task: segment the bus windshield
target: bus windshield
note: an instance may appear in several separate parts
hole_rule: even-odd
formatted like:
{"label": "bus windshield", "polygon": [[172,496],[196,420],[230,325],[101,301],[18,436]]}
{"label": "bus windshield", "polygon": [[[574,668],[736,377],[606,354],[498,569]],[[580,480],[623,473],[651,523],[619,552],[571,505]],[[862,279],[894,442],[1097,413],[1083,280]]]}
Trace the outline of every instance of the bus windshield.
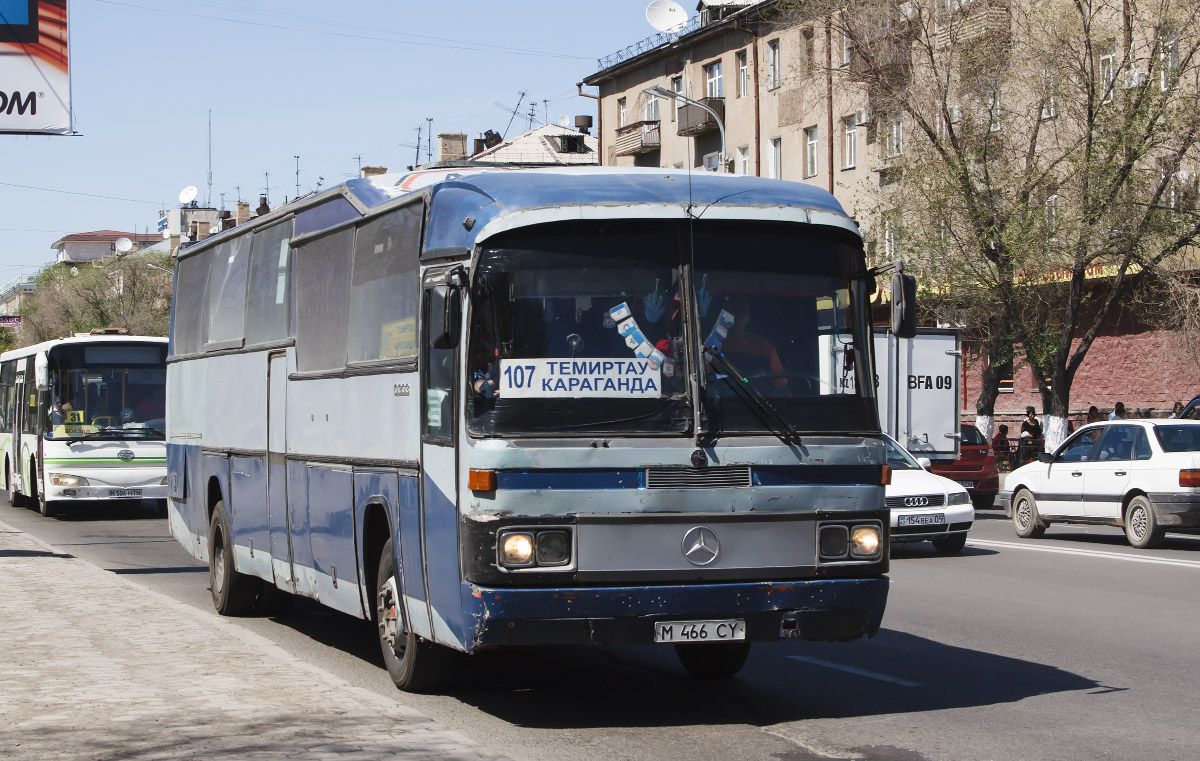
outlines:
{"label": "bus windshield", "polygon": [[[876,425],[871,383],[860,383],[859,369],[870,362],[855,346],[866,346],[862,283],[850,275],[861,267],[861,252],[848,242],[796,226],[716,222],[697,223],[694,245],[690,226],[659,223],[598,224],[592,230],[564,224],[510,238],[481,254],[473,279],[471,328],[466,373],[469,431],[476,435],[688,434],[693,427],[692,380],[696,367],[702,367],[702,426],[709,435],[770,434],[778,422],[744,392],[747,386],[799,432],[871,431]],[[721,351],[724,361],[704,360],[704,347]]]}
{"label": "bus windshield", "polygon": [[49,394],[47,414],[46,437],[56,439],[103,439],[120,438],[163,439],[165,429],[165,344],[145,344],[125,343],[109,344],[90,343],[57,347],[49,353]]}

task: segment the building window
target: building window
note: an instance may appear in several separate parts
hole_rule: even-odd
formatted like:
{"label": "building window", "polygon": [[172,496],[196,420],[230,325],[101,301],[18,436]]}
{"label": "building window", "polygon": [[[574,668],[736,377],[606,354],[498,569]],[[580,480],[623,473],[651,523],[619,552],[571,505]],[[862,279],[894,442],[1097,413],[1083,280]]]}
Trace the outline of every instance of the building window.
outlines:
{"label": "building window", "polygon": [[1057,114],[1057,107],[1055,90],[1057,84],[1056,77],[1053,71],[1049,70],[1045,70],[1043,74],[1044,96],[1041,109],[1041,119],[1046,120],[1055,118]]}
{"label": "building window", "polygon": [[[682,96],[684,93],[683,77],[681,76],[671,78],[671,90],[678,96]],[[680,110],[684,104],[680,97],[674,98],[673,121],[678,121]]]}
{"label": "building window", "polygon": [[1116,63],[1115,53],[1110,45],[1109,51],[1099,57],[1099,85],[1101,102],[1107,103],[1112,102],[1115,77]]}
{"label": "building window", "polygon": [[1176,82],[1180,63],[1178,45],[1178,33],[1170,27],[1164,27],[1159,34],[1159,40],[1160,50],[1159,54],[1160,64],[1160,90],[1165,91],[1172,88]]}
{"label": "building window", "polygon": [[855,115],[850,115],[843,120],[844,126],[843,159],[843,169],[850,169],[856,167],[857,157],[857,120]]}
{"label": "building window", "polygon": [[649,95],[644,105],[644,120],[652,122],[659,121],[660,117],[659,96],[655,95]]}
{"label": "building window", "polygon": [[898,257],[899,253],[897,241],[897,225],[893,215],[889,214],[884,216],[883,223],[883,242],[884,256],[886,261],[893,261]]}
{"label": "building window", "polygon": [[887,124],[887,133],[885,137],[885,155],[888,159],[897,157],[902,153],[903,147],[903,123],[901,118],[897,116],[889,120]]}
{"label": "building window", "polygon": [[815,51],[815,41],[814,30],[811,26],[802,30],[803,57],[802,61],[805,73],[809,73],[815,70],[816,66]]}
{"label": "building window", "polygon": [[704,66],[704,70],[706,82],[706,97],[713,98],[720,98],[724,97],[723,84],[723,69],[721,61],[717,61]]}
{"label": "building window", "polygon": [[705,171],[714,172],[720,172],[720,153],[708,153],[703,158],[703,164]]}
{"label": "building window", "polygon": [[851,58],[852,54],[853,44],[851,37],[848,31],[844,31],[842,37],[842,45],[841,66],[846,67],[850,65]]}
{"label": "building window", "polygon": [[626,98],[621,98],[617,100],[618,114],[618,127],[626,126],[628,122],[627,102]]}
{"label": "building window", "polygon": [[781,60],[780,41],[777,39],[767,42],[767,89],[775,89],[779,87],[782,81],[781,72]]}
{"label": "building window", "polygon": [[739,146],[737,149],[737,173],[741,175],[749,175],[749,146]]}
{"label": "building window", "polygon": [[736,57],[738,72],[738,78],[737,97],[744,97],[748,95],[750,91],[750,72],[747,55],[747,52],[744,50],[737,53]]}
{"label": "building window", "polygon": [[782,141],[781,137],[775,137],[770,140],[769,161],[769,172],[768,177],[776,179],[782,179]]}
{"label": "building window", "polygon": [[818,127],[812,126],[804,129],[805,145],[804,170],[804,177],[808,178],[816,176],[818,169],[817,163],[818,159],[818,140],[819,136]]}
{"label": "building window", "polygon": [[1051,194],[1046,197],[1044,208],[1044,218],[1047,231],[1052,237],[1058,227],[1058,211],[1057,206],[1059,197],[1055,194]]}

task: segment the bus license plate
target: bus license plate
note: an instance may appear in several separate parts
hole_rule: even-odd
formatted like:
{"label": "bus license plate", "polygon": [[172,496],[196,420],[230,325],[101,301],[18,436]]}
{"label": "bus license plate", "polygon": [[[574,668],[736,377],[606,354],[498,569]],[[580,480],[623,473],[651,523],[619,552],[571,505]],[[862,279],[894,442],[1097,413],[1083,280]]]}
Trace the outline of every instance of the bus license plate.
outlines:
{"label": "bus license plate", "polygon": [[945,515],[942,513],[934,514],[902,515],[898,517],[898,526],[912,526],[935,525],[941,525],[945,523]]}
{"label": "bus license plate", "polygon": [[142,489],[138,488],[134,489],[109,489],[108,496],[112,498],[138,498],[142,497]]}
{"label": "bus license plate", "polygon": [[655,623],[655,643],[665,643],[712,642],[742,640],[746,639],[746,628],[744,620],[712,620],[708,621],[664,621]]}

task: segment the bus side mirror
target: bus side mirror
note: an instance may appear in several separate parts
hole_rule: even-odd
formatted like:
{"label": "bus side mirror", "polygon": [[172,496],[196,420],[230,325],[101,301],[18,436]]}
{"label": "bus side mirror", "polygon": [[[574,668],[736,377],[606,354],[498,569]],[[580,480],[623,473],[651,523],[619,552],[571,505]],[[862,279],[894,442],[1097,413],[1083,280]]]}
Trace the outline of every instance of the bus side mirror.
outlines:
{"label": "bus side mirror", "polygon": [[430,322],[428,335],[432,347],[438,349],[451,349],[458,345],[462,314],[461,301],[458,288],[447,285],[436,285],[429,290],[429,305],[428,314]]}
{"label": "bus side mirror", "polygon": [[916,334],[917,309],[916,298],[916,281],[914,276],[895,273],[892,279],[892,288],[891,332],[898,338],[913,338]]}

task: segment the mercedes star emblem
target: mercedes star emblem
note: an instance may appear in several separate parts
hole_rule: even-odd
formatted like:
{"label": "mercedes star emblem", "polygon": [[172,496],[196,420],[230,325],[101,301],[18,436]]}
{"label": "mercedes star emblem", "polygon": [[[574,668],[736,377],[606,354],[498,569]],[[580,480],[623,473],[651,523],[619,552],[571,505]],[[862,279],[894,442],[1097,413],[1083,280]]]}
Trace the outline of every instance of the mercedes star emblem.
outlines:
{"label": "mercedes star emblem", "polygon": [[682,552],[685,558],[692,564],[698,566],[705,566],[715,561],[719,555],[720,543],[717,533],[712,529],[706,526],[698,526],[690,529],[685,533],[682,543]]}
{"label": "mercedes star emblem", "polygon": [[126,449],[121,449],[117,454],[118,458],[123,461],[129,461],[134,460],[135,454],[132,450]]}

